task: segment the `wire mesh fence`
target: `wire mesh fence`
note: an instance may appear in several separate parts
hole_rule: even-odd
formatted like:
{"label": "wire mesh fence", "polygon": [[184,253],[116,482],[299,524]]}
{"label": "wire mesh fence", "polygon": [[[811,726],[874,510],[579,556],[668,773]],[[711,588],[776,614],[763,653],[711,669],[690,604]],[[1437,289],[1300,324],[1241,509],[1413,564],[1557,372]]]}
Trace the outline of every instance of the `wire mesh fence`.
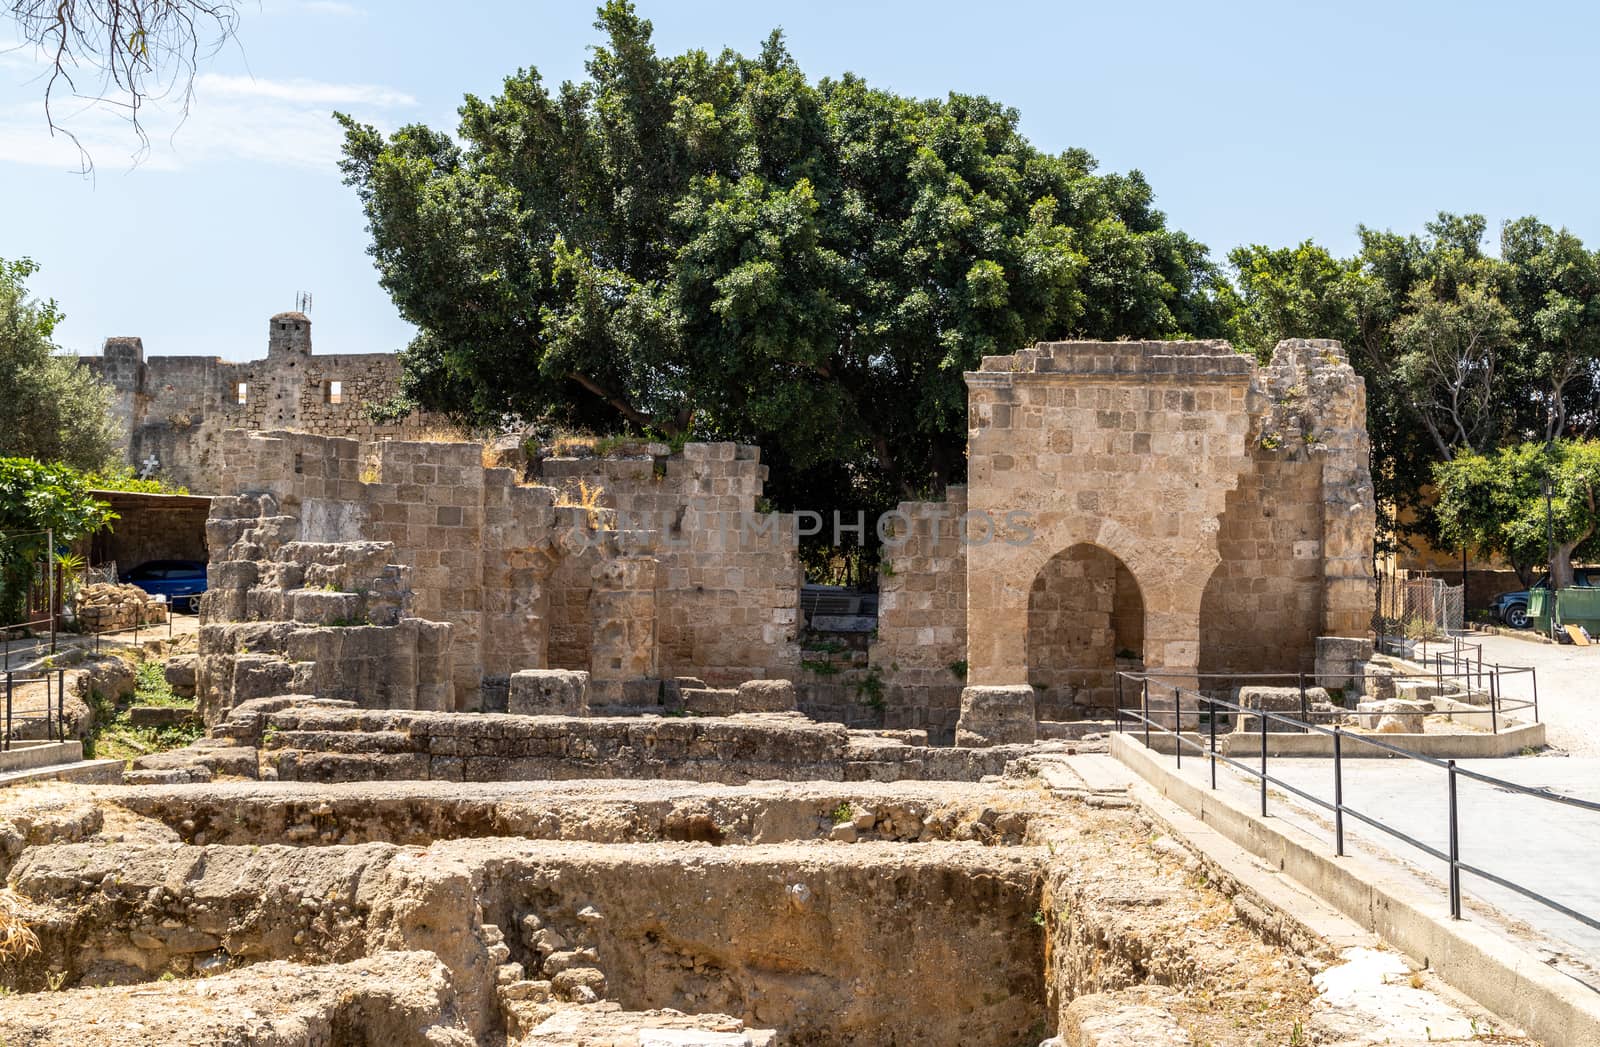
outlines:
{"label": "wire mesh fence", "polygon": [[1464,632],[1464,591],[1461,585],[1449,585],[1443,579],[1431,578],[1380,577],[1378,600],[1372,627],[1378,636],[1417,640],[1438,639]]}

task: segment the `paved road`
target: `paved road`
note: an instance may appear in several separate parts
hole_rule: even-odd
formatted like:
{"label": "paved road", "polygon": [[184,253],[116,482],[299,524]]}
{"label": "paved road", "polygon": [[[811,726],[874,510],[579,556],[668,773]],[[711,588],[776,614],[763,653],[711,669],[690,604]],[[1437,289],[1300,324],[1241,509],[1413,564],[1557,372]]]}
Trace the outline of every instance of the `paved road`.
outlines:
{"label": "paved road", "polygon": [[[1583,647],[1537,643],[1506,636],[1485,634],[1468,637],[1471,642],[1483,644],[1485,663],[1532,666],[1536,669],[1540,717],[1545,723],[1550,744],[1571,755],[1600,758],[1600,646]],[[1532,698],[1532,686],[1527,677],[1507,676],[1503,692],[1509,697]]]}
{"label": "paved road", "polygon": [[[1600,919],[1600,815],[1462,778],[1457,781],[1462,860],[1520,884],[1591,917]],[[1351,760],[1344,765],[1344,801],[1348,807],[1373,816],[1443,852],[1448,847],[1446,774],[1442,769],[1410,760]],[[1480,878],[1463,874],[1463,895],[1491,906],[1533,930],[1521,936],[1536,947],[1579,961],[1561,965],[1600,987],[1600,932]],[[1523,785],[1545,788],[1600,803],[1600,758],[1525,758],[1459,761],[1459,766]],[[1444,864],[1347,816],[1347,843],[1407,869],[1422,891],[1437,897],[1441,911],[1447,911]],[[1270,761],[1272,776],[1330,802],[1333,794],[1333,763],[1328,759],[1287,758]],[[1289,820],[1332,845],[1331,815],[1275,789],[1269,797],[1269,814]],[[1259,795],[1257,781],[1229,768],[1219,772],[1219,786],[1251,802]],[[1183,771],[1199,782],[1207,779],[1206,761],[1185,759]]]}

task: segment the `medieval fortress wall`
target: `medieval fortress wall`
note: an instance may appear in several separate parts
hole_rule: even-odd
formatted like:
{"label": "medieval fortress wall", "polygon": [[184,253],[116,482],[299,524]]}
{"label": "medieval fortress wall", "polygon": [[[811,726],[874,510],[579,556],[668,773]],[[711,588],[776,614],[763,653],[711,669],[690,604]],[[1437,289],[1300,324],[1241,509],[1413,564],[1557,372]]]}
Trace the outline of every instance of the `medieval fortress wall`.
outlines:
{"label": "medieval fortress wall", "polygon": [[400,359],[392,354],[312,355],[311,321],[301,312],[286,312],[270,318],[267,358],[237,363],[216,357],[146,356],[140,337],[108,337],[99,356],[80,357],[81,362],[105,380],[114,392],[113,408],[128,435],[127,462],[137,471],[204,494],[222,493],[224,478],[218,454],[222,434],[229,429],[285,429],[371,441],[417,433],[424,423],[415,417],[393,424],[374,423],[368,413],[370,406],[388,399],[398,391]]}

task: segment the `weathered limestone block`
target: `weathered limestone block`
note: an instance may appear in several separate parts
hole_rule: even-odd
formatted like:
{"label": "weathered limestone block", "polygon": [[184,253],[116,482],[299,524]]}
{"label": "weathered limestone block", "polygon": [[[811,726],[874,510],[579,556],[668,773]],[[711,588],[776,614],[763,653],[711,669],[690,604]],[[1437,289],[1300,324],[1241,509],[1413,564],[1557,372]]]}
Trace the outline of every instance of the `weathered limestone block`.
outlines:
{"label": "weathered limestone block", "polygon": [[793,682],[783,679],[762,679],[747,681],[740,684],[737,690],[736,704],[738,712],[783,712],[794,711],[797,706],[797,697]]}
{"label": "weathered limestone block", "polygon": [[[1237,703],[1246,709],[1277,713],[1300,719],[1302,712],[1302,693],[1298,687],[1247,686],[1240,688]],[[1321,687],[1307,687],[1304,693],[1305,709],[1309,713],[1318,705],[1327,706],[1330,700],[1327,691]],[[1261,731],[1261,717],[1239,713],[1234,731],[1241,733]],[[1297,733],[1299,728],[1283,721],[1267,718],[1267,732]]]}
{"label": "weathered limestone block", "polygon": [[140,625],[165,624],[167,616],[167,604],[132,584],[93,583],[81,587],[75,596],[75,613],[85,629],[96,632],[120,630]]}
{"label": "weathered limestone block", "polygon": [[1373,645],[1370,639],[1339,636],[1318,636],[1316,644],[1315,677],[1324,687],[1362,690],[1364,666],[1373,658]]}
{"label": "weathered limestone block", "polygon": [[[1454,689],[1447,683],[1442,688],[1435,681],[1410,679],[1395,681],[1393,698],[1407,702],[1431,703],[1433,699],[1440,697]],[[1430,703],[1429,710],[1433,709]]]}
{"label": "weathered limestone block", "polygon": [[1114,994],[1098,993],[1077,998],[1062,1012],[1058,1041],[1061,1047],[1191,1047],[1193,1040],[1169,1011],[1157,1006],[1120,1000]]}
{"label": "weathered limestone block", "polygon": [[164,671],[165,680],[174,693],[183,698],[194,698],[196,690],[197,655],[191,654],[174,656],[167,661]]}
{"label": "weathered limestone block", "polygon": [[1381,733],[1424,733],[1425,716],[1434,710],[1431,702],[1391,699],[1382,701],[1365,701],[1358,704],[1357,715],[1360,726]]}
{"label": "weathered limestone block", "polygon": [[728,716],[738,711],[739,692],[735,689],[695,688],[683,688],[680,692],[684,709],[691,714],[702,716]]}
{"label": "weathered limestone block", "polygon": [[1029,686],[969,686],[962,690],[961,708],[956,731],[956,746],[961,747],[984,747],[1009,744],[1029,744],[1037,740],[1037,724],[1034,689]]}
{"label": "weathered limestone block", "polygon": [[511,674],[507,703],[507,713],[526,715],[547,715],[584,716],[588,714],[588,700],[587,696],[589,673],[582,671],[556,670],[526,670]]}
{"label": "weathered limestone block", "polygon": [[129,721],[133,726],[156,728],[173,726],[188,723],[195,719],[196,715],[193,709],[176,706],[158,706],[136,705],[128,710]]}
{"label": "weathered limestone block", "polygon": [[1370,700],[1380,701],[1396,698],[1397,678],[1398,672],[1385,666],[1368,663],[1364,670],[1364,692]]}

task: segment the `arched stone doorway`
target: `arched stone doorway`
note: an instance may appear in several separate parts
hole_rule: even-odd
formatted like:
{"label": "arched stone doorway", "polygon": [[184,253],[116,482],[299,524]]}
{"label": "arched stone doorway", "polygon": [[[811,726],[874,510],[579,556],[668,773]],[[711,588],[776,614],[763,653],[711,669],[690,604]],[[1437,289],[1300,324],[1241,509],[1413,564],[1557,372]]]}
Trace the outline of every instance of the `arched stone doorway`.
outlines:
{"label": "arched stone doorway", "polygon": [[1096,545],[1080,544],[1067,548],[1047,561],[1033,580],[1029,596],[1026,644],[1028,681],[1035,688],[1040,719],[1065,720],[1111,716],[1116,704],[1115,674],[1118,669],[1141,670],[1144,656],[1145,610],[1142,592],[1132,573],[1118,557]]}

